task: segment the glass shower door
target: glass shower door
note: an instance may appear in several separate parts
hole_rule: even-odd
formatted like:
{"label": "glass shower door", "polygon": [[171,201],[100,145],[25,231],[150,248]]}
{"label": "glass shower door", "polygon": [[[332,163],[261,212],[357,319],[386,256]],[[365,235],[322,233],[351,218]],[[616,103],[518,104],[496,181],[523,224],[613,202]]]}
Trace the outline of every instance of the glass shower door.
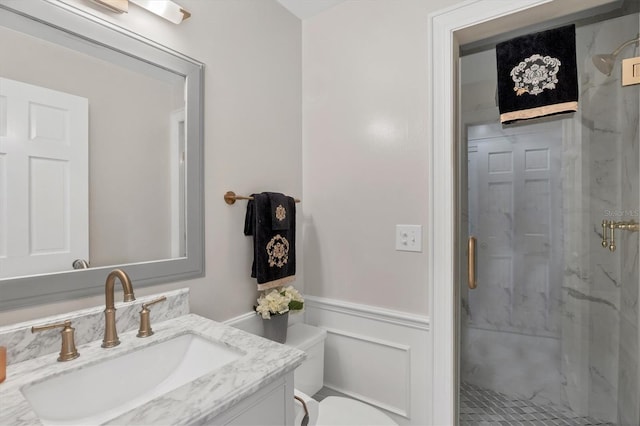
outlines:
{"label": "glass shower door", "polygon": [[[495,98],[495,50],[491,49],[465,56],[461,62],[462,121],[465,138],[461,159],[461,235],[476,238],[475,260],[477,288],[469,289],[466,269],[460,271],[460,424],[467,425],[486,423],[499,424],[601,424],[640,425],[639,315],[638,224],[640,218],[639,85],[622,86],[619,59],[610,76],[603,74],[592,62],[594,55],[611,52],[620,45],[639,36],[639,14],[626,12],[620,16],[575,23],[580,91],[579,112],[505,126],[499,124]],[[640,56],[637,43],[630,43],[621,57]]]}

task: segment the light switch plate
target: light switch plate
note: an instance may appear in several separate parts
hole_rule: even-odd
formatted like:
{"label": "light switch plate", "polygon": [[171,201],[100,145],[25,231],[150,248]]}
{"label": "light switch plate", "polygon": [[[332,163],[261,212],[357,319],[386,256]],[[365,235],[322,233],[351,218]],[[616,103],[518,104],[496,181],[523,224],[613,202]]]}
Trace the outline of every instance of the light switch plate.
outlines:
{"label": "light switch plate", "polygon": [[396,251],[403,251],[422,252],[422,225],[396,225]]}

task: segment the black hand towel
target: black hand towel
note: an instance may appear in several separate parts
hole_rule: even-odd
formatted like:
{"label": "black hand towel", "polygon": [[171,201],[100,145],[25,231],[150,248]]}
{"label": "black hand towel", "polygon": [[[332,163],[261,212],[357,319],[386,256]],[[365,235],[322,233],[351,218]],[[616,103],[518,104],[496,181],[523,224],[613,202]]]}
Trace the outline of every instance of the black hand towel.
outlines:
{"label": "black hand towel", "polygon": [[266,192],[269,198],[271,213],[272,230],[286,230],[290,229],[292,219],[296,218],[290,214],[291,211],[295,212],[295,202],[292,209],[289,205],[290,201],[292,198],[280,193]]}
{"label": "black hand towel", "polygon": [[501,123],[509,123],[519,120],[534,118],[566,112],[578,111],[578,84],[576,60],[575,25],[568,26],[518,37],[496,45],[496,53],[498,72],[498,96]]}
{"label": "black hand towel", "polygon": [[[272,197],[276,200],[272,209],[271,193],[262,193],[260,194],[252,194],[253,200],[248,201],[245,219],[244,235],[253,235],[254,251],[254,257],[251,276],[257,279],[257,287],[260,291],[285,285],[295,280],[295,200],[291,197]],[[283,225],[274,224],[274,221],[280,222],[279,218],[287,219],[287,229],[279,229]]]}

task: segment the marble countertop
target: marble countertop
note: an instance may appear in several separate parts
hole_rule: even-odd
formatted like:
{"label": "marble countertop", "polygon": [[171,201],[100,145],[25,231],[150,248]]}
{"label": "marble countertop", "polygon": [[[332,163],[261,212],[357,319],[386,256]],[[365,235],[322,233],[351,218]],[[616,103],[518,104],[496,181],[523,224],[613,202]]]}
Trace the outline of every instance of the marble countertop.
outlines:
{"label": "marble countertop", "polygon": [[133,330],[119,334],[121,345],[108,349],[101,348],[100,340],[78,346],[80,357],[70,362],[56,362],[57,354],[50,354],[7,366],[7,380],[0,385],[0,424],[23,425],[42,424],[21,391],[22,387],[112,358],[183,334],[190,333],[225,344],[244,353],[240,358],[216,370],[110,420],[103,424],[191,424],[217,416],[266,385],[299,366],[305,358],[305,353],[294,348],[279,344],[194,314],[190,314],[153,324],[154,335],[144,339],[135,337],[137,331]]}

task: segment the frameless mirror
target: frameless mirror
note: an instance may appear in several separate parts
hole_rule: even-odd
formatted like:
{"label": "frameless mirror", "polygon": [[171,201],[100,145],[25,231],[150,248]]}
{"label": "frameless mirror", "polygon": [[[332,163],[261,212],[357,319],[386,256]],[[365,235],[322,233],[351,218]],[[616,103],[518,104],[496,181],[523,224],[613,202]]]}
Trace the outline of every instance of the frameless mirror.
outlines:
{"label": "frameless mirror", "polygon": [[108,271],[123,266],[138,287],[203,275],[202,130],[202,64],[71,6],[59,2],[0,0],[0,155],[0,310],[100,293]]}

